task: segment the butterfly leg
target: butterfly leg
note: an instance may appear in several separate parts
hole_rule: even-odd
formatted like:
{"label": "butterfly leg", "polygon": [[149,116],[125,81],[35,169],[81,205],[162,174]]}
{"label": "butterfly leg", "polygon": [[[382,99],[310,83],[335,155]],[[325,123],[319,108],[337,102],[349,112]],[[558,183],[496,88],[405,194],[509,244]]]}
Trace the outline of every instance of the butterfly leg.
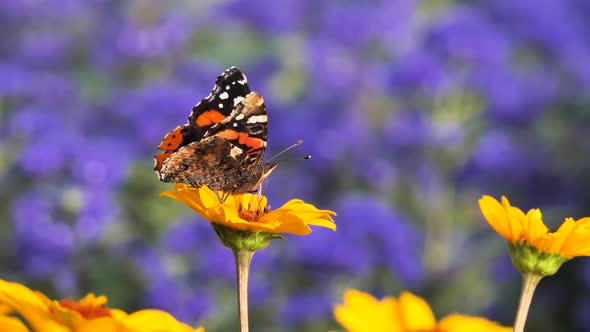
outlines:
{"label": "butterfly leg", "polygon": [[221,204],[223,204],[225,200],[226,197],[224,198],[223,196],[226,196],[226,194],[224,192],[222,196],[221,196],[219,195],[219,191],[215,190],[214,192],[218,199]]}

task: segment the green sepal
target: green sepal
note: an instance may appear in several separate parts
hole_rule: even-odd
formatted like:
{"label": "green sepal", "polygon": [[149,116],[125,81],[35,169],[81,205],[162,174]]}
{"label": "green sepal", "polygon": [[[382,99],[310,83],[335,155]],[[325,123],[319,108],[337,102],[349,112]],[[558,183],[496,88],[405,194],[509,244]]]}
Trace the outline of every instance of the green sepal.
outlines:
{"label": "green sepal", "polygon": [[235,251],[250,251],[252,252],[264,249],[273,239],[286,239],[279,234],[266,232],[254,232],[238,230],[219,224],[211,223],[218,237],[223,245]]}
{"label": "green sepal", "polygon": [[553,254],[545,252],[541,252],[536,248],[527,244],[525,241],[520,241],[509,244],[510,256],[511,254],[513,265],[522,273],[532,274],[543,277],[552,275],[556,273],[563,263],[571,259],[571,257],[565,257],[558,254]]}

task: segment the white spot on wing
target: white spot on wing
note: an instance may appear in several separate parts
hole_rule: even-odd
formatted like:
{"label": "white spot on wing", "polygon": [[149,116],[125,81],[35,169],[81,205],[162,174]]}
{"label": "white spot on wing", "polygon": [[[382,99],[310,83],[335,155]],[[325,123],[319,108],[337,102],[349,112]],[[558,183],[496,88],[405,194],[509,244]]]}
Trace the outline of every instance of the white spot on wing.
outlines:
{"label": "white spot on wing", "polygon": [[219,108],[223,108],[223,104],[221,103],[219,103],[218,106]]}
{"label": "white spot on wing", "polygon": [[238,120],[242,120],[245,116],[244,114],[240,114],[236,116],[235,119]]}
{"label": "white spot on wing", "polygon": [[239,155],[242,154],[243,150],[236,146],[234,146],[230,151],[230,156],[234,158]]}
{"label": "white spot on wing", "polygon": [[229,98],[229,94],[226,92],[224,92],[219,95],[220,99],[224,100]]}
{"label": "white spot on wing", "polygon": [[234,121],[233,126],[234,127],[238,127],[238,123],[235,123]]}
{"label": "white spot on wing", "polygon": [[243,80],[238,80],[237,82],[242,85],[245,85],[247,82],[247,78],[246,80],[245,76]]}
{"label": "white spot on wing", "polygon": [[247,123],[251,123],[249,124],[256,123],[263,123],[267,122],[267,116],[265,115],[256,115],[258,116],[253,116],[247,119]]}
{"label": "white spot on wing", "polygon": [[225,88],[225,90],[229,90],[230,88],[230,87],[228,84]]}
{"label": "white spot on wing", "polygon": [[243,100],[244,100],[244,97],[240,96],[239,96],[235,98],[234,99],[234,106],[235,106]]}

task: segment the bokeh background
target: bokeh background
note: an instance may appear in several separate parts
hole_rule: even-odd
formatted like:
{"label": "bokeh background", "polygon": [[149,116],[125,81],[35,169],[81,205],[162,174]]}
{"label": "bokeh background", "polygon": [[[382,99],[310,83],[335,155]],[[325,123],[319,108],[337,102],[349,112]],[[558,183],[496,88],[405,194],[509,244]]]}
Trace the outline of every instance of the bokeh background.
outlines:
{"label": "bokeh background", "polygon": [[[283,158],[265,190],[275,207],[294,196],[337,212],[338,232],[317,229],[307,237],[290,236],[254,256],[251,279],[251,326],[253,331],[324,331],[337,328],[330,310],[349,286],[384,296],[410,290],[427,298],[439,317],[452,312],[480,315],[511,325],[519,296],[519,276],[511,266],[505,241],[488,226],[479,212],[477,201],[483,194],[506,195],[521,209],[542,208],[546,222],[554,228],[566,217],[590,216],[590,2],[584,0],[380,1],[251,0],[225,1],[2,0],[0,4],[0,278],[21,282],[55,297],[78,296],[91,291],[108,295],[111,306],[132,310],[147,307],[166,309],[185,322],[202,324],[210,331],[236,331],[233,259],[230,250],[221,246],[207,223],[178,202],[158,196],[171,185],[160,183],[152,169],[152,158],[163,134],[185,121],[194,105],[209,92],[217,75],[232,64],[240,67],[248,76],[251,87],[265,98],[269,114],[269,157],[301,138],[305,144]],[[533,302],[528,331],[590,331],[590,259],[580,258],[566,264],[556,276],[543,280]],[[298,161],[296,157],[311,154],[312,160]]]}

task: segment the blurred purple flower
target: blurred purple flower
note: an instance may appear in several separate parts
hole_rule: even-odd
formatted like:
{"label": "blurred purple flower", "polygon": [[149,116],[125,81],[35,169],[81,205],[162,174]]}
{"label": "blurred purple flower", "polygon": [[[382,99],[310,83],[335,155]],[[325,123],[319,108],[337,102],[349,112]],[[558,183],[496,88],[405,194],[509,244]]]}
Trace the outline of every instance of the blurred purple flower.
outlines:
{"label": "blurred purple flower", "polygon": [[289,32],[302,27],[306,21],[309,22],[309,16],[305,15],[309,12],[309,2],[293,0],[278,2],[271,0],[248,1],[246,0],[234,0],[225,3],[212,11],[219,19],[224,21],[244,24],[258,28],[263,32],[272,34]]}
{"label": "blurred purple flower", "polygon": [[301,293],[290,296],[287,303],[282,307],[280,315],[281,316],[281,320],[291,325],[325,317],[330,316],[333,303],[323,294],[307,292],[308,293]]}
{"label": "blurred purple flower", "polygon": [[161,279],[149,284],[145,297],[146,305],[155,308],[167,311],[180,321],[187,322],[195,321],[201,318],[212,306],[212,300],[205,288],[196,290],[180,284],[172,278]]}
{"label": "blurred purple flower", "polygon": [[414,52],[407,55],[397,61],[396,65],[392,68],[390,80],[390,84],[394,92],[402,97],[406,96],[407,94],[426,93],[430,95],[443,93],[449,91],[452,78],[443,60],[426,50],[419,49]]}
{"label": "blurred purple flower", "polygon": [[104,232],[110,224],[117,220],[119,213],[119,207],[113,199],[114,193],[107,189],[87,188],[83,193],[83,204],[77,215],[74,227],[77,235],[80,240],[86,244],[92,241],[96,241]]}
{"label": "blurred purple flower", "polygon": [[171,225],[165,232],[162,237],[163,241],[163,246],[166,251],[173,254],[182,255],[196,254],[204,247],[212,244],[212,242],[217,240],[213,230],[209,224],[209,223],[204,220],[194,220],[194,218],[186,218],[186,220],[182,220]]}
{"label": "blurred purple flower", "polygon": [[320,169],[331,169],[353,163],[360,160],[361,163],[366,162],[375,151],[380,151],[379,146],[373,131],[372,131],[368,122],[367,115],[360,112],[346,112],[341,109],[341,113],[330,121],[329,124],[324,126],[314,133],[306,131],[305,134],[309,134],[316,137],[310,140],[313,144],[311,153],[314,159],[309,162]]}
{"label": "blurred purple flower", "polygon": [[183,86],[176,86],[169,84],[158,83],[145,86],[135,91],[122,92],[111,107],[119,111],[121,115],[128,123],[130,133],[134,133],[134,142],[143,150],[155,152],[157,147],[165,134],[180,125],[185,124],[193,106],[206,96],[215,81],[211,81],[211,86],[207,86],[207,92],[194,90]]}
{"label": "blurred purple flower", "polygon": [[430,124],[424,113],[416,111],[409,111],[394,115],[384,126],[384,135],[387,143],[396,150],[408,151],[415,151],[426,147],[432,143],[432,129]]}
{"label": "blurred purple flower", "polygon": [[497,26],[478,10],[474,8],[455,6],[446,14],[438,24],[434,26],[426,42],[428,46],[439,52],[442,56],[447,57],[447,61],[462,61],[468,66],[493,66],[504,63],[509,59],[511,49],[509,41]]}
{"label": "blurred purple flower", "polygon": [[492,278],[495,282],[500,283],[512,282],[517,279],[518,279],[519,275],[518,271],[515,268],[509,256],[504,255],[493,258],[491,265],[490,272]]}
{"label": "blurred purple flower", "polygon": [[422,269],[421,256],[422,240],[418,231],[387,205],[377,199],[355,195],[351,195],[342,199],[335,211],[338,211],[338,234],[316,231],[313,236],[302,239],[292,239],[294,245],[289,247],[291,259],[298,261],[303,265],[310,265],[318,269],[324,269],[328,271],[336,271],[340,270],[361,276],[367,273],[371,267],[378,266],[387,267],[401,279],[408,283],[416,282],[422,278]]}
{"label": "blurred purple flower", "polygon": [[50,133],[63,131],[64,121],[61,114],[52,110],[40,105],[29,105],[14,111],[11,115],[7,130],[8,134],[13,137],[19,139],[29,139],[34,138],[40,135],[40,133]]}
{"label": "blurred purple flower", "polygon": [[32,80],[32,75],[26,70],[22,66],[7,62],[3,59],[0,63],[0,77],[3,77],[0,81],[0,97],[11,97],[29,95],[33,89],[30,84]]}
{"label": "blurred purple flower", "polygon": [[[314,34],[318,34],[331,42],[337,42],[350,47],[360,47],[372,37],[374,37],[373,22],[369,24],[362,22],[363,18],[372,17],[374,7],[364,2],[342,2],[337,4],[333,3],[324,6],[323,10],[318,11],[320,17],[318,18],[319,31],[314,31]],[[343,26],[354,26],[356,29],[343,29]]]}
{"label": "blurred purple flower", "polygon": [[590,61],[586,60],[590,58],[590,41],[588,45],[578,44],[567,46],[563,53],[562,59],[564,68],[567,72],[575,78],[573,82],[565,88],[563,92],[570,95],[574,98],[578,98],[584,95],[584,91],[590,90]]}
{"label": "blurred purple flower", "polygon": [[15,240],[17,252],[23,273],[35,277],[50,277],[56,272],[68,265],[74,246],[74,236],[72,230],[64,220],[53,220],[57,204],[55,197],[47,197],[36,194],[24,194],[15,201],[12,208],[12,216],[14,224]]}
{"label": "blurred purple flower", "polygon": [[[289,239],[290,245],[287,249],[288,262],[294,262],[301,266],[305,267],[316,274],[322,274],[326,275],[334,273],[338,271],[356,275],[365,275],[370,269],[372,263],[370,249],[365,247],[361,244],[341,235],[337,236],[332,232],[319,229],[314,231],[313,236],[304,239],[294,238]],[[339,221],[338,225],[338,232],[341,232],[342,227],[346,227]],[[340,210],[339,213],[339,219],[340,221]]]}
{"label": "blurred purple flower", "polygon": [[175,51],[181,51],[189,39],[190,34],[194,32],[194,23],[187,15],[169,14],[154,24],[146,24],[143,22],[134,22],[126,17],[122,25],[118,28],[114,37],[114,43],[115,49],[123,56],[131,58],[150,58],[167,55]]}
{"label": "blurred purple flower", "polygon": [[490,104],[489,108],[489,112],[497,119],[516,124],[523,123],[525,124],[533,120],[537,115],[546,110],[548,105],[553,102],[558,92],[556,84],[550,72],[528,73],[516,73],[503,68],[481,68],[473,74],[473,80],[476,86],[480,88]]}
{"label": "blurred purple flower", "polygon": [[[195,260],[195,264],[198,268],[200,277],[206,280],[220,280],[231,281],[235,280],[235,271],[234,258],[231,250],[230,250],[219,243],[215,243],[205,247],[199,247],[199,256]],[[210,232],[214,234],[213,230]]]}
{"label": "blurred purple flower", "polygon": [[181,278],[172,274],[164,261],[164,258],[152,248],[147,247],[143,245],[138,245],[124,249],[127,255],[130,252],[137,267],[141,270],[145,280],[145,288],[144,300],[147,306],[149,306],[167,311],[180,320],[186,322],[196,321],[212,307],[212,301],[211,296],[205,288],[194,287],[199,284],[191,280],[190,285],[183,282]]}
{"label": "blurred purple flower", "polygon": [[353,99],[354,93],[359,87],[359,78],[362,72],[362,65],[355,53],[349,51],[347,46],[335,43],[330,39],[320,36],[315,36],[309,40],[305,52],[305,62],[308,78],[312,83],[313,93],[326,98],[330,98],[342,103]]}
{"label": "blurred purple flower", "polygon": [[41,67],[46,67],[60,65],[65,58],[70,55],[71,50],[70,49],[72,41],[68,39],[65,35],[61,35],[58,31],[46,31],[35,35],[25,36],[21,41],[19,59],[29,65]]}
{"label": "blurred purple flower", "polygon": [[107,139],[97,142],[90,142],[84,139],[79,139],[76,143],[76,147],[69,151],[69,156],[73,159],[69,166],[73,178],[88,186],[100,187],[111,186],[116,186],[122,183],[127,176],[130,161],[132,154],[127,141],[111,139]]}
{"label": "blurred purple flower", "polygon": [[[581,38],[580,34],[583,20],[587,18],[576,16],[578,15],[569,2],[557,2],[549,0],[543,0],[537,1],[535,6],[531,7],[529,2],[521,0],[514,1],[508,0],[494,0],[486,4],[494,15],[503,23],[504,29],[508,29],[512,35],[520,38],[522,42],[527,43],[538,44],[543,48],[559,54],[559,50],[571,45],[576,44]],[[562,22],[554,26],[553,22]]]}
{"label": "blurred purple flower", "polygon": [[372,187],[380,189],[385,192],[390,192],[398,182],[399,178],[398,169],[388,160],[383,157],[375,157],[374,159],[364,165],[359,165],[359,170],[357,171]]}
{"label": "blurred purple flower", "polygon": [[514,180],[522,179],[534,173],[535,165],[532,159],[531,151],[505,132],[497,130],[493,130],[482,135],[479,142],[473,152],[472,159],[473,166],[479,170],[478,174],[484,173],[485,174],[500,176]]}
{"label": "blurred purple flower", "polygon": [[30,175],[46,175],[59,170],[63,167],[72,148],[72,143],[80,139],[75,135],[65,131],[57,132],[42,133],[33,139],[35,140],[25,146],[21,151],[19,161],[19,166]]}

